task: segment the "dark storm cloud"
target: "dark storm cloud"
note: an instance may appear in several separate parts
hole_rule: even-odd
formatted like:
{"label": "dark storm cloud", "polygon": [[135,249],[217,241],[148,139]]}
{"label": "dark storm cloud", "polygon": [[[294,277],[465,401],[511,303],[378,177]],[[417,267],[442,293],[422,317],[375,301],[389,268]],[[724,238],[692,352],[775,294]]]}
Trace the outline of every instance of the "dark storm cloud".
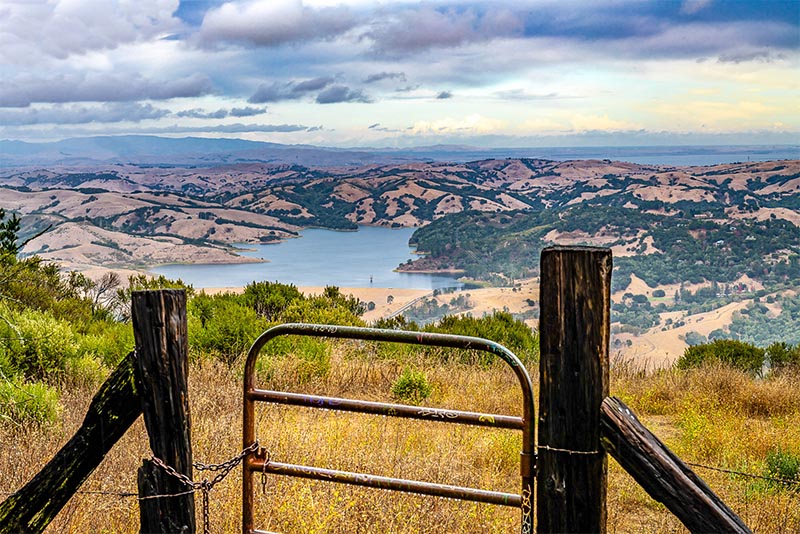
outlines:
{"label": "dark storm cloud", "polygon": [[169,80],[152,80],[138,76],[116,75],[87,75],[68,74],[49,78],[8,80],[0,85],[0,107],[25,107],[35,103],[98,102],[115,102],[145,100],[162,100],[174,98],[200,96],[211,92],[212,86],[210,79],[203,75],[197,75]]}
{"label": "dark storm cloud", "polygon": [[353,102],[368,103],[373,101],[360,90],[354,90],[346,86],[340,85],[334,85],[319,93],[315,101],[320,104],[327,104],[347,102]]}
{"label": "dark storm cloud", "polygon": [[248,100],[251,103],[256,103],[277,102],[287,100],[295,100],[301,98],[310,92],[318,91],[325,88],[334,82],[334,77],[319,77],[297,82],[298,81],[282,82],[274,82],[270,84],[262,84]]}
{"label": "dark storm cloud", "polygon": [[131,103],[113,103],[94,106],[60,105],[41,108],[30,107],[23,109],[0,109],[0,124],[7,126],[17,126],[39,124],[78,124],[128,122],[138,122],[149,119],[157,119],[169,115],[169,111],[157,108],[149,104]]}

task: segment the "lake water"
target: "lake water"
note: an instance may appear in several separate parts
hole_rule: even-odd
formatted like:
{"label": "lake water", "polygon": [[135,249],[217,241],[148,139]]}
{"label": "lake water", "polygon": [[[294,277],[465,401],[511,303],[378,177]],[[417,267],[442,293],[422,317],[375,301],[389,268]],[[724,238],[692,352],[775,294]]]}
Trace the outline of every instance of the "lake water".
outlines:
{"label": "lake water", "polygon": [[197,265],[178,264],[159,266],[150,271],[174,279],[179,278],[196,288],[217,287],[241,287],[253,281],[275,281],[302,286],[323,286],[431,289],[464,286],[452,276],[392,272],[399,265],[414,257],[414,249],[407,245],[415,228],[392,229],[376,227],[360,227],[357,232],[343,232],[321,229],[307,229],[301,232],[302,237],[275,244],[239,246],[249,249],[242,251],[240,255],[269,260],[265,263]]}

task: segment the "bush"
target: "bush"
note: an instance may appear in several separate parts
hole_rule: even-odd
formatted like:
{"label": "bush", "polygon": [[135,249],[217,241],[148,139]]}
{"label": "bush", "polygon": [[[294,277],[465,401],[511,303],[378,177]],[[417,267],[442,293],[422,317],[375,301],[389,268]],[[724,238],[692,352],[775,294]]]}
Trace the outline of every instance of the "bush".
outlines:
{"label": "bush", "polygon": [[794,347],[786,343],[778,342],[768,346],[766,350],[766,356],[773,372],[780,372],[791,367],[800,367],[800,344]]}
{"label": "bush", "polygon": [[58,402],[58,395],[55,389],[40,383],[29,383],[19,382],[12,379],[0,378],[0,419],[19,425],[29,423],[43,424],[55,422],[58,418],[60,410]]}
{"label": "bush", "polygon": [[293,301],[306,299],[301,292],[293,285],[282,284],[277,282],[273,283],[267,282],[252,282],[246,286],[243,296],[244,302],[253,309],[260,316],[270,321],[276,321]]}
{"label": "bush", "polygon": [[753,374],[760,374],[765,360],[765,350],[751,344],[736,340],[716,340],[711,343],[689,346],[675,364],[680,369],[686,369],[704,366],[710,363],[719,362],[729,365],[737,369]]}
{"label": "bush", "polygon": [[[537,362],[539,358],[539,335],[523,322],[514,318],[509,312],[496,312],[478,319],[468,316],[445,316],[439,322],[425,327],[425,331],[477,337],[488,339],[504,346],[514,353],[526,364]],[[499,359],[487,353],[483,353],[480,362],[489,363]]]}
{"label": "bush", "polygon": [[414,371],[406,366],[398,378],[391,387],[391,392],[397,399],[414,404],[418,404],[430,396],[432,388],[424,372],[420,371]]}
{"label": "bush", "polygon": [[85,354],[67,361],[65,371],[65,380],[68,387],[88,387],[93,388],[99,385],[108,377],[110,370],[104,366],[101,361],[88,354]]}
{"label": "bush", "polygon": [[78,347],[75,334],[70,324],[65,321],[56,319],[48,313],[29,309],[12,315],[9,319],[15,325],[14,329],[7,327],[4,334],[9,359],[13,369],[27,378],[37,380],[55,377],[63,372],[67,360],[76,356]]}
{"label": "bush", "polygon": [[323,295],[309,298],[305,300],[295,300],[285,309],[281,318],[281,322],[302,322],[318,324],[330,324],[352,326],[365,326],[364,322],[353,310],[349,305]]}
{"label": "bush", "polygon": [[330,345],[321,339],[306,337],[301,337],[296,341],[297,360],[296,368],[298,381],[304,383],[315,378],[323,378],[328,375],[331,367],[330,356]]}
{"label": "bush", "polygon": [[213,314],[206,319],[204,327],[196,316],[191,316],[189,324],[189,339],[191,348],[199,351],[212,353],[225,363],[231,364],[240,356],[245,353],[256,338],[267,328],[268,324],[263,318],[259,317],[253,309],[237,303],[235,299],[227,298],[224,295],[214,298]]}
{"label": "bush", "polygon": [[79,356],[91,356],[110,368],[116,367],[126,354],[133,350],[135,343],[131,323],[107,323],[103,322],[90,325],[89,331],[84,335],[78,337],[78,345],[77,352]]}
{"label": "bush", "polygon": [[772,482],[776,484],[800,489],[800,455],[789,452],[779,448],[768,452],[765,461],[764,476],[771,478],[782,479],[790,482]]}

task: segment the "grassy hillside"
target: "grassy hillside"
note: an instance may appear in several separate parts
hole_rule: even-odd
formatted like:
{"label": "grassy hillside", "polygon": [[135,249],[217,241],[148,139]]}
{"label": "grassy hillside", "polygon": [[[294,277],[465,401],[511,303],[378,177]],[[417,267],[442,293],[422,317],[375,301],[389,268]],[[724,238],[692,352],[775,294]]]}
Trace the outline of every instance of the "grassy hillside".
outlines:
{"label": "grassy hillside", "polygon": [[640,255],[649,251],[639,233],[625,227],[625,218],[637,213],[636,229],[646,222],[644,215],[706,219],[732,226],[773,219],[799,225],[800,161],[727,164],[707,167],[678,167],[634,164],[607,160],[552,161],[537,159],[494,159],[460,163],[415,163],[317,168],[298,165],[247,164],[207,167],[155,167],[124,165],[79,168],[69,167],[36,170],[7,168],[0,175],[0,203],[23,215],[31,232],[52,225],[53,230],[30,244],[26,251],[56,260],[77,263],[129,264],[165,262],[171,252],[175,261],[190,261],[202,245],[215,251],[201,261],[231,261],[234,256],[224,249],[231,243],[272,241],[293,236],[303,226],[353,230],[357,225],[420,226],[463,212],[510,213],[521,211],[535,216],[585,204],[610,209],[624,208],[613,221],[607,212],[601,219],[611,226],[598,226],[591,217],[576,218],[560,232],[545,235],[546,242],[592,240],[615,244],[619,253]]}

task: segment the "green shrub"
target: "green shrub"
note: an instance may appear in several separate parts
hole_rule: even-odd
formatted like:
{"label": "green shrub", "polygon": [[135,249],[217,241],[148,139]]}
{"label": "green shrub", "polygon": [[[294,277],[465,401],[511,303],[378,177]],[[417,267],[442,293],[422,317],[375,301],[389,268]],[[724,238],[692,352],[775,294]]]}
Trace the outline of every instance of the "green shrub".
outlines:
{"label": "green shrub", "polygon": [[78,387],[88,387],[93,388],[103,382],[108,376],[110,371],[100,360],[89,354],[83,354],[83,355],[67,360],[65,368],[65,381],[69,386]]}
{"label": "green shrub", "polygon": [[29,383],[21,382],[11,379],[0,377],[0,419],[16,424],[34,423],[38,424],[53,423],[58,419],[60,410],[58,395],[55,389],[44,384],[38,383]]}
{"label": "green shrub", "polygon": [[319,324],[330,324],[350,326],[365,326],[364,322],[358,315],[354,314],[350,307],[343,305],[339,305],[334,301],[324,296],[316,296],[303,300],[295,300],[285,309],[280,320],[287,323],[300,322]]}
{"label": "green shrub", "polygon": [[135,345],[132,327],[130,323],[117,323],[95,322],[90,325],[86,334],[78,337],[78,345],[77,352],[79,356],[90,356],[110,368],[116,367],[123,357],[131,351]]}
{"label": "green shrub", "polygon": [[766,350],[766,356],[773,371],[778,372],[791,367],[800,367],[800,344],[793,346],[783,342],[777,342],[768,346]]}
{"label": "green shrub", "polygon": [[421,371],[416,371],[406,367],[398,378],[391,387],[391,392],[397,399],[414,404],[418,404],[429,397],[432,391],[432,388],[425,373]]}
{"label": "green shrub", "polygon": [[788,482],[773,482],[774,485],[800,489],[800,455],[778,448],[768,452],[765,461],[764,476],[776,479],[781,479]]}
{"label": "green shrub", "polygon": [[246,286],[243,296],[244,303],[250,307],[260,316],[270,321],[277,320],[288,306],[295,301],[301,300],[306,300],[302,293],[293,285],[282,284],[277,282],[273,283],[267,282],[252,282]]}
{"label": "green shrub", "polygon": [[325,340],[316,338],[306,337],[300,337],[296,342],[295,348],[297,361],[296,366],[297,378],[300,383],[304,383],[312,379],[319,378],[323,378],[327,376],[331,368],[330,353],[330,346]]}
{"label": "green shrub", "polygon": [[66,361],[76,355],[78,347],[75,334],[70,324],[65,321],[56,319],[48,313],[29,309],[12,315],[10,319],[14,326],[11,337],[6,338],[5,342],[12,367],[27,378],[37,380],[54,377],[62,373],[65,367]]}
{"label": "green shrub", "polygon": [[760,374],[765,360],[765,350],[751,344],[736,340],[716,340],[711,343],[695,345],[688,347],[676,363],[677,368],[682,369],[694,368],[717,362],[726,364],[743,371],[755,374]]}
{"label": "green shrub", "polygon": [[201,320],[193,316],[189,318],[189,340],[191,348],[203,352],[212,353],[226,363],[231,364],[240,356],[245,353],[253,342],[267,327],[268,323],[249,307],[239,304],[233,299],[219,298],[214,301],[213,312],[202,327]]}
{"label": "green shrub", "polygon": [[[496,311],[492,314],[479,318],[467,316],[446,316],[436,323],[425,326],[425,331],[478,337],[488,339],[504,346],[515,354],[526,364],[537,362],[539,358],[539,334],[521,321],[514,318],[510,313]],[[479,358],[479,363],[491,363],[499,359],[488,353],[483,353]]]}

